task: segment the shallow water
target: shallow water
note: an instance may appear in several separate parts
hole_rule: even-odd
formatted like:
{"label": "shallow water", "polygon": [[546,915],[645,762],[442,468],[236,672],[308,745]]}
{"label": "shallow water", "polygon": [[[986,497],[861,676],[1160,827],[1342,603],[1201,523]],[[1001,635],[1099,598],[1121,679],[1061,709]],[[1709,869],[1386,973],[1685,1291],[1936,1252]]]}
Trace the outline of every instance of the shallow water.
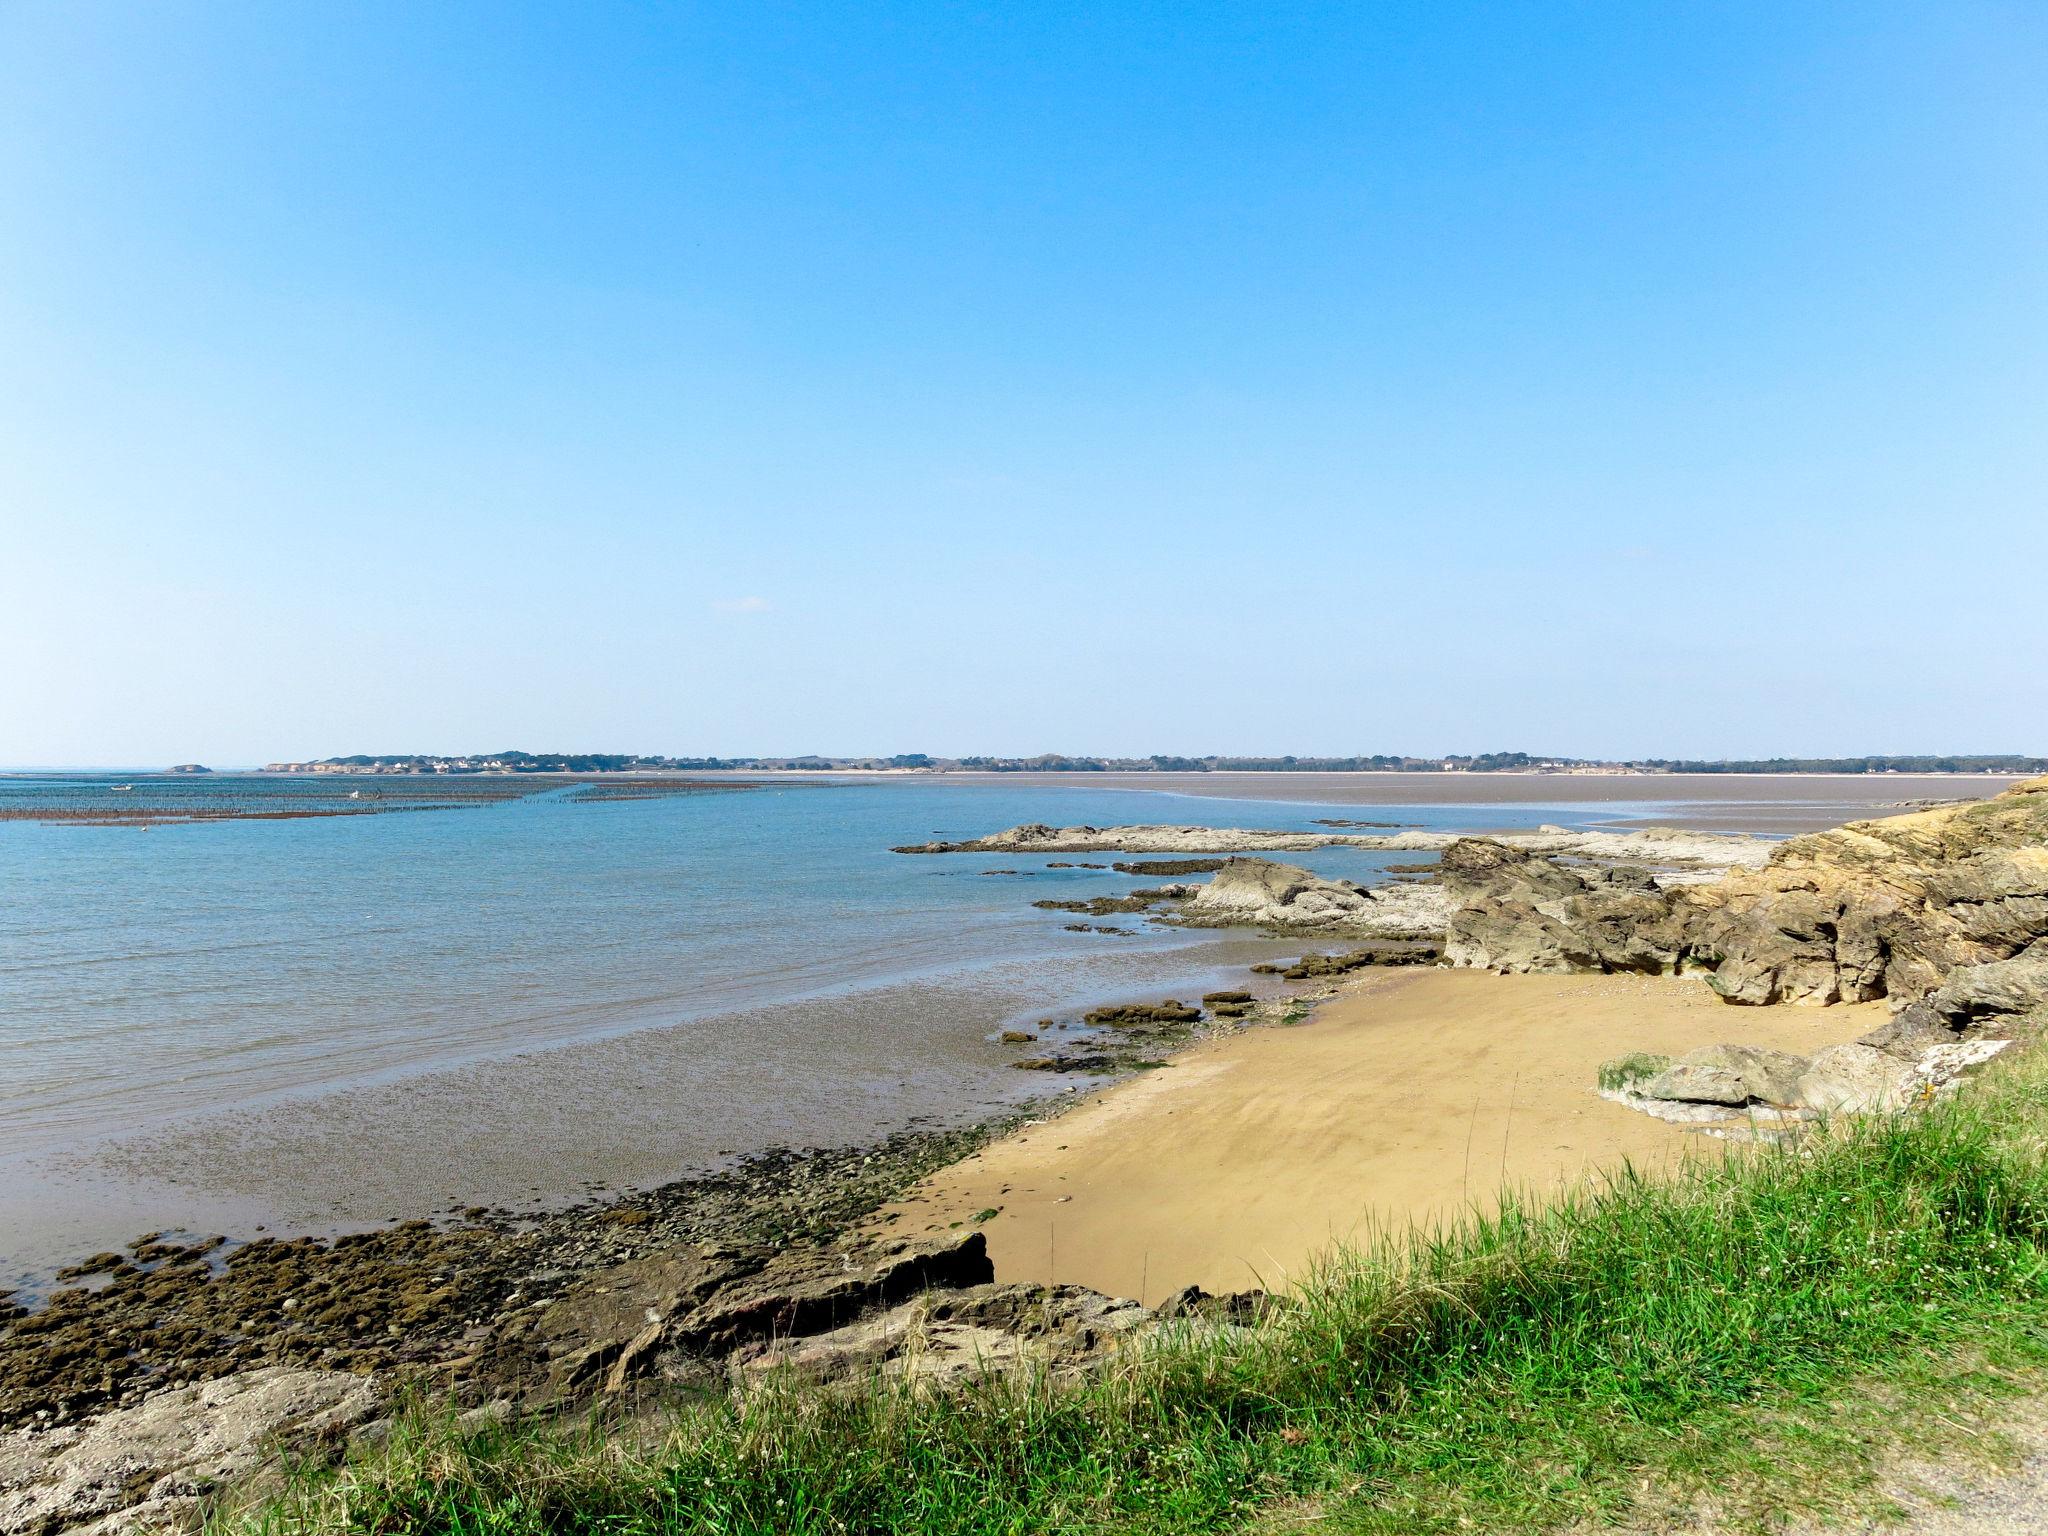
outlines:
{"label": "shallow water", "polygon": [[[1373,815],[1359,808],[996,782],[771,783],[759,789],[592,803],[558,785],[521,799],[410,814],[126,827],[0,822],[0,1280],[159,1225],[348,1224],[476,1201],[563,1200],[587,1186],[655,1181],[771,1144],[857,1141],[923,1117],[956,1120],[1061,1084],[1010,1069],[1000,1027],[1116,997],[1188,992],[1241,977],[1249,960],[1302,947],[1105,920],[1135,931],[1124,937],[1064,931],[1072,915],[1032,909],[1033,899],[1120,893],[1141,882],[1106,871],[1047,869],[1059,857],[893,855],[892,844],[973,836],[1023,821],[1305,827],[1316,815]],[[167,781],[124,777],[0,780],[0,808],[175,794],[316,806],[347,795],[351,784],[255,778]],[[1618,810],[1617,806],[1394,806],[1383,819],[1431,827],[1589,824]],[[1369,881],[1406,856],[1337,848],[1299,857],[1321,872]]]}

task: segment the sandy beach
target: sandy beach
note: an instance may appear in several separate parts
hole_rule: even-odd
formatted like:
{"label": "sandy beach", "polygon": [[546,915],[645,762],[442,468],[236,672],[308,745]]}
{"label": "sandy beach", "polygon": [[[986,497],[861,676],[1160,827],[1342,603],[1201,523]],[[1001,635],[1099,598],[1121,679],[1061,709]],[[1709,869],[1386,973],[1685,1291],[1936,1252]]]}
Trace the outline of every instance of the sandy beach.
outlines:
{"label": "sandy beach", "polygon": [[1887,1016],[1884,1003],[1816,1008],[1726,1006],[1699,981],[1598,975],[1523,975],[1434,970],[1372,977],[1332,998],[1299,1026],[1262,1028],[1210,1041],[1049,1121],[1033,1125],[933,1177],[892,1211],[895,1231],[941,1228],[994,1208],[984,1227],[999,1280],[1076,1283],[1153,1302],[1190,1283],[1218,1292],[1285,1285],[1318,1253],[1381,1224],[1428,1223],[1492,1200],[1502,1185],[1547,1192],[1627,1159],[1648,1166],[1682,1154],[1719,1155],[1726,1145],[1596,1097],[1599,1063],[1634,1049],[1674,1053],[1725,1040],[1804,1053],[1855,1038]]}

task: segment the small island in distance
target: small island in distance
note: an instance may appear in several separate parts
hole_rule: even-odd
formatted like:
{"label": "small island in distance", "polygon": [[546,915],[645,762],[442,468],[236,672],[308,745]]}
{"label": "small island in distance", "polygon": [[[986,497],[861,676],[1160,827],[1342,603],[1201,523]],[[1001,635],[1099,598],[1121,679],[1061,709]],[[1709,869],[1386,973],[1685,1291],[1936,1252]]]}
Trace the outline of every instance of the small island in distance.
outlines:
{"label": "small island in distance", "polygon": [[[536,753],[508,750],[457,756],[425,754],[359,755],[267,764],[262,772],[282,774],[376,774],[639,773],[729,771],[776,772],[1148,772],[1171,773],[1248,772],[1436,772],[1613,774],[1974,774],[2033,775],[2048,772],[2048,758],[2015,754],[1883,756],[1717,760],[1595,760],[1512,752],[1420,757],[1388,755],[1332,757],[1183,756],[1159,754],[1142,757],[1043,755],[1027,757],[970,756],[950,759],[917,752],[886,756],[686,757],[600,753]],[[169,769],[176,774],[210,772],[197,764]]]}

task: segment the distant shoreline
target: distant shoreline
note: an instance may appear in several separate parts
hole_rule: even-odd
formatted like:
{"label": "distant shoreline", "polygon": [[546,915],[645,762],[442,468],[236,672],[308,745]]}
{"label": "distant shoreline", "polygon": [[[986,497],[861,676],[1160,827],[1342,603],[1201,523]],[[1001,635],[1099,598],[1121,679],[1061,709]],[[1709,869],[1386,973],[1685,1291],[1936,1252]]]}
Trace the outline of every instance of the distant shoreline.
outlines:
{"label": "distant shoreline", "polygon": [[[680,777],[825,779],[834,778],[1011,782],[1068,781],[1090,784],[1136,777],[1151,781],[1252,778],[1288,781],[1323,778],[1473,781],[1514,780],[1727,780],[1772,779],[1875,781],[1933,779],[1979,783],[1995,780],[2015,782],[2033,775],[2009,770],[1888,770],[1852,771],[1789,770],[1551,769],[1453,770],[1429,769],[1273,769],[1155,770],[1141,769],[792,768],[782,767],[570,769],[523,770],[503,769],[457,770],[295,766],[273,766],[208,769],[206,778],[259,777],[461,779],[671,779]],[[109,767],[0,766],[0,779],[121,775],[192,778],[200,776],[178,769],[116,765]]]}

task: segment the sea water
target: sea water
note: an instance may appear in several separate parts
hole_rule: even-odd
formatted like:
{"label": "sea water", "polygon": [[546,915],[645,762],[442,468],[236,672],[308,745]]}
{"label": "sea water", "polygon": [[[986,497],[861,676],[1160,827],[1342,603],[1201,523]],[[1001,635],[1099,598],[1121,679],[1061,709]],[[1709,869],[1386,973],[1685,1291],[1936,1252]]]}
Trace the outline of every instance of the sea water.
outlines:
{"label": "sea water", "polygon": [[[1107,917],[1123,934],[1069,931],[1076,918],[1032,901],[1120,894],[1148,880],[1051,863],[1109,863],[1107,854],[901,856],[894,845],[970,837],[1026,821],[1308,828],[1317,817],[1359,817],[1432,828],[1595,823],[1609,805],[1325,807],[1076,787],[1014,786],[991,780],[770,781],[756,788],[597,801],[565,785],[499,802],[382,814],[121,826],[0,820],[0,1279],[130,1236],[128,1226],[362,1223],[472,1200],[550,1202],[592,1187],[661,1179],[773,1144],[835,1144],[975,1112],[1069,1084],[1013,1069],[1000,1029],[1111,1000],[1243,984],[1247,963],[1304,947]],[[0,779],[0,810],[170,804],[348,810],[380,780],[67,776]],[[1341,848],[1287,857],[1331,876],[1374,882],[1405,855]]]}

